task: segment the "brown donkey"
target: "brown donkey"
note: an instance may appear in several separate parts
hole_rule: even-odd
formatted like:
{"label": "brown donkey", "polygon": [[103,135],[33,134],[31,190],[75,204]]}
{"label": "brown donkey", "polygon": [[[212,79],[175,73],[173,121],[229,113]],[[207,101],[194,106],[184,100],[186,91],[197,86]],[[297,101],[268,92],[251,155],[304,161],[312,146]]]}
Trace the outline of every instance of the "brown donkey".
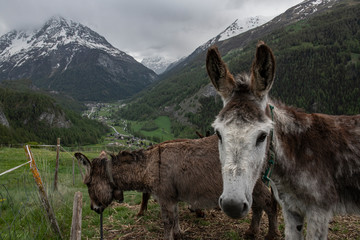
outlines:
{"label": "brown donkey", "polygon": [[[219,151],[222,168],[223,184],[224,189],[220,199],[220,206],[226,214],[235,218],[247,215],[253,200],[253,189],[262,171],[266,169],[272,173],[270,182],[277,198],[282,206],[285,223],[285,233],[286,239],[303,239],[304,220],[307,221],[306,239],[327,239],[328,223],[333,214],[360,214],[360,115],[352,116],[333,116],[322,114],[307,114],[300,110],[275,102],[268,97],[268,93],[273,84],[275,72],[275,58],[270,48],[261,41],[257,47],[250,75],[245,74],[239,76],[235,79],[229,72],[216,47],[209,48],[207,56],[207,69],[212,82],[223,99],[224,107],[218,115],[213,125],[219,138]],[[267,155],[271,156],[271,161],[267,161]],[[268,174],[262,177],[268,179]]]}
{"label": "brown donkey", "polygon": [[[164,239],[174,239],[180,237],[180,229],[177,203],[181,201],[189,203],[194,208],[212,208],[218,206],[218,200],[222,190],[222,184],[221,169],[217,144],[218,140],[216,135],[204,138],[189,140],[177,140],[164,142],[144,150],[139,150],[131,152],[123,151],[111,159],[103,158],[95,158],[90,162],[87,157],[80,153],[74,154],[87,171],[84,182],[88,186],[88,190],[91,200],[91,208],[100,214],[112,201],[114,189],[129,190],[134,190],[151,193],[160,205],[165,234]],[[269,231],[266,239],[273,239],[278,236],[277,221],[277,204],[269,190],[265,185],[258,181],[255,187],[254,196],[253,218],[248,233],[255,236],[259,229],[259,223],[264,209],[269,219]]]}

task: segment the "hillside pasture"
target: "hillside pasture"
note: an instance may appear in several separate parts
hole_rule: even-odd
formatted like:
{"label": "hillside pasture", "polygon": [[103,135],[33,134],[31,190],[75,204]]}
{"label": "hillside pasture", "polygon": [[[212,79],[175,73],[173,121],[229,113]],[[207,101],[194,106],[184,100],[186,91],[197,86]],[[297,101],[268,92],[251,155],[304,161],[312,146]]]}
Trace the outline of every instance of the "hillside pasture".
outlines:
{"label": "hillside pasture", "polygon": [[129,121],[129,122],[131,126],[131,132],[135,134],[136,135],[142,136],[149,139],[153,139],[157,142],[160,142],[168,140],[174,139],[174,135],[171,132],[171,122],[168,116],[160,116],[156,118],[153,122],[157,127],[156,129],[150,131],[146,131],[144,127],[149,122],[147,121]]}

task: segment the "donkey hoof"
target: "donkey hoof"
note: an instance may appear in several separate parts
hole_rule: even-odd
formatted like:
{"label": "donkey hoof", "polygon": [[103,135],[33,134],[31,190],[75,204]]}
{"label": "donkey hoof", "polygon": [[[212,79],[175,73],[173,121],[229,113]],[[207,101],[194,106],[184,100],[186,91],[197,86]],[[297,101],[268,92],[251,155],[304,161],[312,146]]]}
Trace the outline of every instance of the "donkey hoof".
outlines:
{"label": "donkey hoof", "polygon": [[245,234],[244,238],[247,239],[256,239],[257,233],[257,232],[251,229],[248,229],[245,233]]}
{"label": "donkey hoof", "polygon": [[268,234],[265,238],[265,240],[273,240],[280,239],[280,232],[278,231],[274,233],[268,233]]}

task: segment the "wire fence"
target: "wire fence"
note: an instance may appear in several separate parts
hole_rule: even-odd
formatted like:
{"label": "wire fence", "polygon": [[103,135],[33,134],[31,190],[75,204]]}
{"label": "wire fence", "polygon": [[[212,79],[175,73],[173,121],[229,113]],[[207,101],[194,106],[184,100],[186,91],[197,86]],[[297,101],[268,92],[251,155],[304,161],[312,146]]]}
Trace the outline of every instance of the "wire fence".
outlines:
{"label": "wire fence", "polygon": [[[0,239],[42,239],[48,236],[50,230],[47,226],[47,221],[45,215],[42,210],[40,200],[36,191],[36,187],[33,180],[28,174],[28,171],[24,171],[17,177],[12,177],[0,184],[0,196],[1,200],[0,207],[0,223],[1,227],[0,234]],[[37,224],[31,224],[35,222]]]}
{"label": "wire fence", "polygon": [[[17,239],[62,239],[61,234],[56,234],[52,228],[47,214],[42,202],[37,185],[31,172],[24,148],[17,146],[2,146],[0,148],[0,240]],[[74,193],[77,191],[82,191],[86,194],[86,189],[82,182],[82,178],[80,169],[74,161],[73,154],[62,147],[60,153],[58,185],[57,190],[54,190],[54,177],[56,154],[56,146],[52,145],[37,145],[32,150],[34,158],[42,180],[49,201],[54,211],[60,229],[63,233],[63,238],[69,238],[72,214],[72,206]]]}

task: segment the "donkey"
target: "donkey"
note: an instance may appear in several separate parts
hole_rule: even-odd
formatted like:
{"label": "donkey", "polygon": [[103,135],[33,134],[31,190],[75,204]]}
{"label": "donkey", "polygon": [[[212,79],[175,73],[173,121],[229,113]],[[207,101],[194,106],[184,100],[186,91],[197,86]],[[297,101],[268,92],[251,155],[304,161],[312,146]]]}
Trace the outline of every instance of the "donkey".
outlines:
{"label": "donkey", "polygon": [[[221,169],[217,144],[218,140],[216,135],[199,139],[179,140],[167,141],[151,147],[131,152],[123,151],[110,159],[104,158],[95,158],[90,162],[86,156],[80,153],[75,153],[75,157],[86,170],[84,182],[88,186],[88,190],[91,200],[91,209],[100,214],[112,201],[114,189],[129,190],[135,190],[152,194],[160,205],[162,218],[164,226],[164,239],[171,239],[179,238],[181,234],[179,223],[177,202],[182,201],[187,202],[194,208],[212,208],[218,206],[218,200],[222,191],[222,184]],[[249,236],[256,235],[259,230],[259,223],[264,209],[269,219],[269,228],[267,239],[274,239],[279,235],[277,221],[277,203],[267,187],[259,181],[255,186],[252,224],[247,232]]]}
{"label": "donkey", "polygon": [[[275,70],[275,59],[271,49],[264,42],[259,42],[256,51],[250,74],[243,74],[234,78],[223,61],[216,46],[208,49],[206,61],[207,70],[212,83],[221,96],[224,106],[214,121],[213,126],[219,138],[219,154],[222,168],[223,184],[223,192],[219,200],[219,204],[224,212],[231,217],[236,218],[245,216],[253,202],[252,194],[255,184],[263,170],[271,174],[270,183],[277,199],[282,207],[285,224],[285,233],[286,239],[303,239],[304,220],[307,221],[306,239],[327,239],[329,221],[334,214],[360,214],[360,115],[352,116],[336,116],[321,114],[308,114],[301,110],[287,106],[272,99],[267,95],[274,82]],[[267,180],[270,174],[264,174],[263,178]]]}

